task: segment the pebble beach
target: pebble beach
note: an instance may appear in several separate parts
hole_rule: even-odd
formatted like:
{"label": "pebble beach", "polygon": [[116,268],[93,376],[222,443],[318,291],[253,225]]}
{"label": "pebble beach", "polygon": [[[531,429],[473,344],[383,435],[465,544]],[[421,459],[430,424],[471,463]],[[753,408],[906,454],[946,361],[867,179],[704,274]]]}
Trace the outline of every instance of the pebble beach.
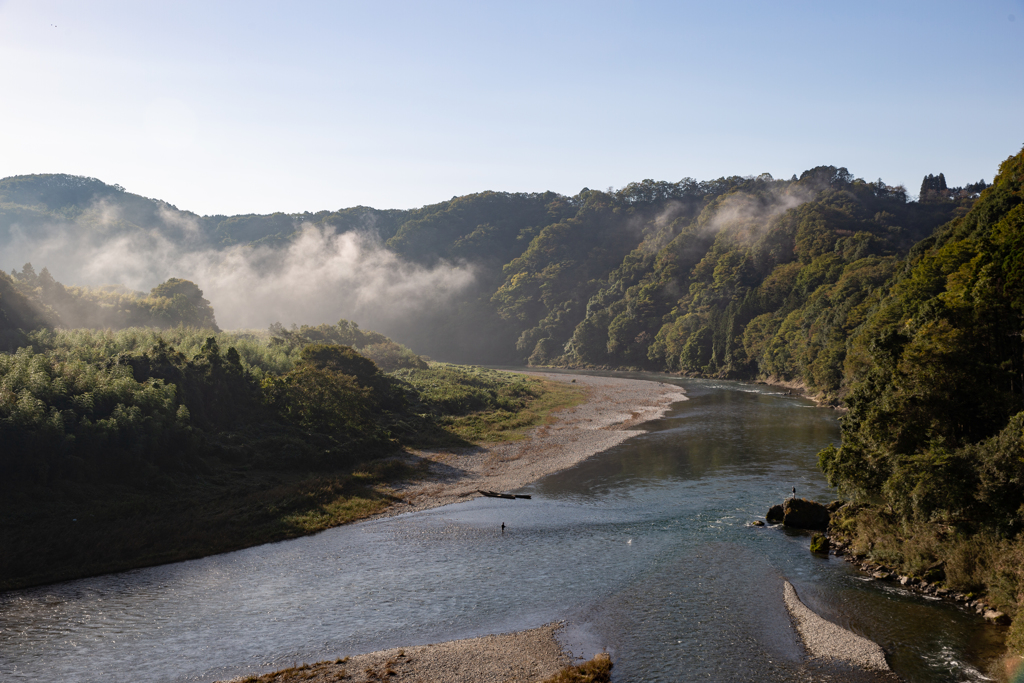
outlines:
{"label": "pebble beach", "polygon": [[285,683],[289,681],[364,683],[377,682],[382,680],[413,683],[510,683],[541,681],[554,675],[571,662],[554,635],[562,625],[550,624],[524,631],[404,648],[396,648],[295,667],[260,676],[234,679],[233,683]]}

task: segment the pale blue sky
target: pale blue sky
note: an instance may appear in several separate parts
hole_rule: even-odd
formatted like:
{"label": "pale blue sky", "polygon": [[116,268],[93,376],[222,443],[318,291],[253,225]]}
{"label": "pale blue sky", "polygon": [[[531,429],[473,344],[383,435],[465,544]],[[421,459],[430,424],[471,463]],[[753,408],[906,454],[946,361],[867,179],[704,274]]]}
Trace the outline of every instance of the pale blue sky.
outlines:
{"label": "pale blue sky", "polygon": [[0,177],[53,171],[88,175],[202,214],[334,209],[361,204],[384,208],[408,208],[482,190],[575,192],[649,178],[664,180],[770,173],[783,178],[820,164],[844,165],[857,176],[904,184],[915,195],[924,174],[944,172],[951,185],[992,178],[999,162],[1024,146],[1024,0],[980,2],[765,2],[436,2],[181,2],[167,3],[0,0]]}

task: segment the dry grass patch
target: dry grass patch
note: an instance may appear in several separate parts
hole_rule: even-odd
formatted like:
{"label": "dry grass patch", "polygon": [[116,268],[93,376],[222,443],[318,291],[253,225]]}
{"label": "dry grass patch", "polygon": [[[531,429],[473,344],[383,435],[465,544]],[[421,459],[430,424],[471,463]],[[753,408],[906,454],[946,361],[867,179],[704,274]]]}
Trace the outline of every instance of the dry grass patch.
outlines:
{"label": "dry grass patch", "polygon": [[600,653],[591,660],[580,664],[567,667],[554,676],[547,679],[542,683],[610,683],[613,665],[608,653]]}

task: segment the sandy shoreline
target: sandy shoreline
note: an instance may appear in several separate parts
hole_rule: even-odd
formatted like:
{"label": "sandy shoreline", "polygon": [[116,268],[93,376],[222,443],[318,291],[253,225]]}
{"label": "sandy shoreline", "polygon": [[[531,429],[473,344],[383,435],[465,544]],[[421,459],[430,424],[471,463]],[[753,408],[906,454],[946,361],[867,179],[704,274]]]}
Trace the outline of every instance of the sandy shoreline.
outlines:
{"label": "sandy shoreline", "polygon": [[[637,425],[667,414],[671,403],[687,399],[681,387],[660,382],[620,378],[531,372],[526,374],[563,382],[573,382],[586,388],[589,395],[585,404],[555,412],[553,422],[533,429],[524,440],[466,449],[413,451],[410,458],[427,464],[426,478],[395,486],[391,491],[403,500],[376,517],[385,517],[438,507],[479,496],[478,489],[505,491],[518,489],[549,474],[567,469],[594,455],[643,432]],[[525,631],[412,647],[393,649],[351,656],[343,662],[324,662],[299,670],[284,670],[258,677],[261,682],[294,680],[327,681],[343,680],[350,682],[385,680],[401,683],[418,681],[499,683],[530,682],[547,679],[572,662],[555,637],[560,624],[551,624]],[[242,676],[233,681],[257,680],[255,676]]]}
{"label": "sandy shoreline", "polygon": [[663,416],[673,402],[685,400],[685,394],[680,387],[660,382],[622,378],[544,373],[523,373],[557,381],[578,383],[589,391],[588,401],[578,406],[556,412],[552,423],[535,428],[524,440],[475,448],[412,451],[413,459],[428,462],[428,476],[421,480],[396,486],[391,491],[405,502],[394,506],[377,517],[384,517],[437,507],[479,496],[478,490],[510,491],[520,488],[545,476],[571,467],[642,432],[637,426],[643,422]]}

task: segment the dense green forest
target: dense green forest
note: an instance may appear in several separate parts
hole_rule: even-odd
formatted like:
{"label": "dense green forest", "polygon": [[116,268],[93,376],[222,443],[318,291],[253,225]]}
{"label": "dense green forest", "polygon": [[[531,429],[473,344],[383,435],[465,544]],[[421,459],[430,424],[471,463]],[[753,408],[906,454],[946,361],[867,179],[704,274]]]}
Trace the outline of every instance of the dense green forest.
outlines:
{"label": "dense green forest", "polygon": [[16,330],[47,328],[107,328],[118,329],[141,326],[163,328],[185,325],[218,331],[212,307],[196,284],[179,278],[171,278],[153,288],[148,294],[129,290],[123,286],[83,287],[66,287],[55,280],[45,267],[38,275],[31,263],[26,263],[19,271],[15,270],[9,275],[0,271],[0,292],[6,292],[18,302],[16,310],[28,309],[35,320],[27,325],[20,321],[24,314],[15,319],[0,318],[2,334],[18,339]]}
{"label": "dense green forest", "polygon": [[[985,593],[1002,609],[1015,616],[1024,601],[1024,382],[1024,151],[1004,161],[992,186],[983,191],[971,209],[914,246],[882,289],[861,324],[847,333],[843,404],[850,409],[842,421],[842,444],[825,449],[818,458],[830,483],[862,506],[849,509],[842,525],[854,541],[854,549],[910,574],[938,578],[959,590]],[[1011,645],[1024,653],[1024,619],[1016,619],[1011,630]]]}
{"label": "dense green forest", "polygon": [[[155,231],[187,250],[286,245],[308,227],[369,235],[404,260],[424,266],[471,263],[476,276],[473,288],[418,315],[411,313],[379,331],[431,357],[462,362],[627,367],[746,377],[811,378],[823,391],[838,391],[838,377],[824,369],[838,352],[829,336],[835,324],[847,331],[858,324],[862,300],[850,307],[851,319],[816,321],[825,300],[809,301],[823,283],[837,289],[832,298],[855,289],[866,297],[892,274],[893,265],[915,244],[969,205],[984,184],[948,189],[942,176],[924,179],[926,201],[908,202],[905,189],[855,178],[845,169],[825,165],[786,180],[734,176],[710,181],[636,182],[616,191],[582,190],[579,194],[482,192],[411,210],[377,210],[364,207],[289,215],[200,217],[91,179],[68,176],[26,176],[0,180],[0,254],[46,238],[102,241]],[[154,294],[57,286],[45,269],[39,276],[18,263],[13,274],[23,294],[47,309],[54,324],[95,327],[162,324],[193,323],[188,310],[154,304]],[[825,326],[809,346],[794,338],[794,325]],[[812,319],[789,318],[798,308]]]}
{"label": "dense green forest", "polygon": [[[0,180],[0,250],[32,234],[58,234],[61,229],[108,236],[153,229],[189,248],[283,247],[308,227],[367,234],[405,261],[431,267],[444,263],[473,265],[475,286],[397,329],[367,334],[351,323],[288,328],[278,323],[265,333],[219,333],[185,342],[186,332],[134,331],[131,345],[109,332],[66,332],[63,328],[215,326],[213,310],[197,283],[172,278],[147,293],[65,286],[27,264],[0,278],[0,341],[4,346],[0,426],[16,446],[0,465],[13,476],[46,482],[91,472],[139,472],[203,448],[233,449],[216,436],[256,414],[274,415],[273,424],[317,434],[313,441],[294,432],[294,447],[316,462],[357,443],[368,452],[450,425],[439,408],[416,373],[437,372],[402,344],[441,359],[473,362],[640,369],[783,383],[805,388],[823,402],[843,407],[842,442],[823,450],[819,459],[828,481],[854,504],[843,510],[836,531],[849,535],[855,551],[909,573],[939,579],[962,591],[981,592],[1013,616],[1024,597],[1024,160],[1024,151],[1003,161],[994,182],[948,187],[943,173],[925,176],[915,201],[904,187],[854,177],[845,167],[820,166],[788,179],[733,176],[710,181],[636,182],[614,192],[584,189],[577,194],[483,192],[411,210],[350,209],[272,216],[196,216],[91,179],[62,176],[29,176]],[[1024,649],[1023,618],[1012,632],[1017,648]]]}

